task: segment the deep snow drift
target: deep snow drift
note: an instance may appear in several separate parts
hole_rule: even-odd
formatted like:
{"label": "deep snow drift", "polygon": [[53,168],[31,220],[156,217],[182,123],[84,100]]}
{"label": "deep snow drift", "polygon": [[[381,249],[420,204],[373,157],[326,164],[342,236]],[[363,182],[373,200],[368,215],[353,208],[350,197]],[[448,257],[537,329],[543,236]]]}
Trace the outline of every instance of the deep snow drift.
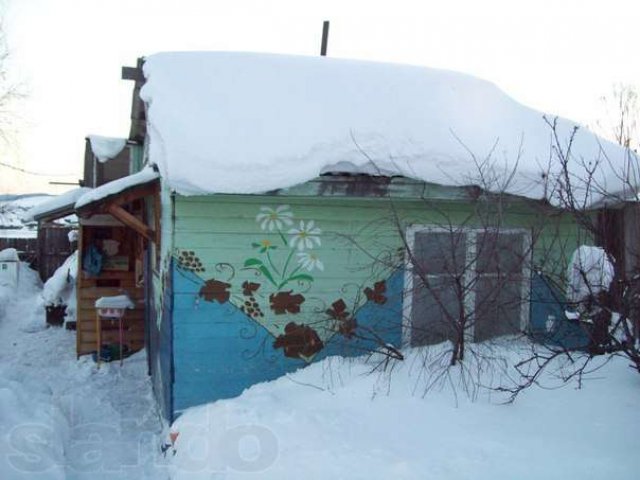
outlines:
{"label": "deep snow drift", "polygon": [[[500,404],[506,398],[495,392],[481,390],[475,402],[470,401],[456,374],[440,388],[431,389],[422,399],[427,378],[421,376],[426,350],[413,350],[405,363],[390,376],[369,373],[372,366],[361,359],[350,361],[331,358],[273,382],[255,385],[239,397],[187,410],[172,427],[178,435],[173,463],[173,479],[221,479],[258,478],[262,480],[295,478],[314,479],[426,479],[523,480],[637,478],[640,462],[637,452],[640,427],[640,376],[629,368],[622,359],[615,359],[585,379],[580,390],[575,383],[559,389],[530,388],[512,405]],[[514,349],[496,346],[488,353],[514,360],[520,355]],[[485,385],[503,382],[497,372],[486,368],[480,378]],[[546,388],[559,385],[552,375],[559,362],[541,381]]]}

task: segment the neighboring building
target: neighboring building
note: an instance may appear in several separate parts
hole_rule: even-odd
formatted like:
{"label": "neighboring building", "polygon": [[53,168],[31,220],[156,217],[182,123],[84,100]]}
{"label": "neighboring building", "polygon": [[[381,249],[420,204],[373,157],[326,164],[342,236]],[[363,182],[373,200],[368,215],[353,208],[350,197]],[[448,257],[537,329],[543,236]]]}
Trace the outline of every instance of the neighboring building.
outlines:
{"label": "neighboring building", "polygon": [[[153,55],[144,66],[147,84],[141,75],[130,75],[148,108],[134,95],[132,137],[135,156],[129,154],[131,175],[102,185],[80,196],[74,207],[81,219],[78,306],[78,355],[95,350],[95,298],[127,290],[137,303],[136,311],[127,314],[127,337],[133,350],[146,346],[154,389],[165,417],[172,418],[190,406],[236,395],[254,383],[272,379],[327,355],[357,355],[374,349],[432,344],[455,336],[445,317],[465,311],[475,319],[473,328],[464,332],[470,342],[530,330],[579,343],[580,332],[563,320],[563,307],[546,275],[562,272],[576,246],[593,241],[571,215],[553,206],[554,172],[541,169],[549,154],[550,131],[539,113],[517,104],[489,83],[451,72],[332,59],[222,53]],[[573,145],[576,156],[621,155],[623,149],[581,131]],[[560,120],[558,134],[571,133],[574,123]],[[468,286],[455,296],[456,280]],[[419,288],[426,278],[434,287],[428,291]]]}
{"label": "neighboring building", "polygon": [[27,262],[34,268],[39,268],[38,247],[38,233],[36,221],[25,219],[25,214],[33,207],[47,201],[51,197],[43,195],[8,195],[6,196],[0,196],[0,250],[8,248],[15,248],[19,253],[21,260]]}
{"label": "neighboring building", "polygon": [[85,140],[84,174],[79,187],[40,203],[24,213],[26,219],[33,223],[37,222],[37,249],[34,254],[41,279],[45,282],[70,255],[75,242],[70,240],[70,232],[77,230],[77,219],[74,214],[74,205],[78,198],[89,190],[130,174],[133,168],[140,169],[141,149],[125,139],[90,135]]}
{"label": "neighboring building", "polygon": [[131,148],[132,144],[128,144],[126,139],[119,138],[105,137],[97,135],[90,135],[85,140],[84,177],[82,181],[82,186],[90,188],[94,188],[132,173],[131,166],[136,164],[136,153],[139,153],[135,148]]}

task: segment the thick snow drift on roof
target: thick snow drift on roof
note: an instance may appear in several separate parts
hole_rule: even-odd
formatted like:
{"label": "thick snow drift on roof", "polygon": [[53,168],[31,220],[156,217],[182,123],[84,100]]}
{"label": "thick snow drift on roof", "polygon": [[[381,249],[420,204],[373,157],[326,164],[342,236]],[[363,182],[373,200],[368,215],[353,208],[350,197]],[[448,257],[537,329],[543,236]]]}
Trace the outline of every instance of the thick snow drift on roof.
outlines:
{"label": "thick snow drift on roof", "polygon": [[92,189],[85,187],[79,187],[52,198],[37,205],[26,212],[24,219],[28,221],[42,215],[55,212],[66,207],[73,207],[76,201],[84,194]]}
{"label": "thick snow drift on roof", "polygon": [[115,158],[124,148],[127,140],[122,138],[114,138],[95,135],[89,135],[88,138],[89,139],[92,151],[96,158],[102,163],[104,163],[111,159]]}
{"label": "thick snow drift on roof", "polygon": [[[258,193],[302,183],[326,171],[350,167],[348,171],[371,170],[392,173],[447,185],[480,184],[476,162],[491,156],[493,171],[484,171],[490,182],[483,187],[502,191],[501,181],[491,182],[490,176],[503,181],[517,164],[517,172],[506,191],[535,198],[544,197],[543,173],[549,168],[552,134],[541,113],[519,104],[489,82],[458,73],[427,68],[315,57],[305,57],[223,52],[158,53],[147,58],[143,68],[147,80],[140,97],[148,104],[149,155],[171,187],[182,195],[214,193]],[[615,166],[626,158],[625,150],[580,128],[571,149],[575,159],[601,160],[605,153]],[[597,181],[609,191],[623,190],[620,180],[609,172]],[[576,124],[559,118],[556,130],[564,143]]]}
{"label": "thick snow drift on roof", "polygon": [[[522,393],[514,405],[501,405],[509,397],[491,387],[509,385],[518,375],[512,365],[525,359],[532,346],[512,341],[507,344],[476,345],[464,368],[478,375],[475,386],[455,367],[444,374],[435,359],[449,347],[445,344],[405,351],[406,359],[381,373],[378,363],[365,356],[352,360],[329,358],[276,380],[252,386],[236,397],[185,410],[170,429],[177,434],[174,454],[168,454],[173,480],[248,479],[277,480],[302,478],[306,480],[346,479],[351,480],[502,480],[629,479],[638,477],[640,458],[637,454],[640,399],[637,375],[622,358],[594,359],[601,368],[589,372],[582,383],[575,377],[562,389],[558,373],[570,367],[570,360],[556,357],[531,388]],[[495,359],[488,368],[475,364],[483,354]],[[474,388],[478,388],[477,398],[469,399]]]}
{"label": "thick snow drift on roof", "polygon": [[89,191],[80,197],[75,204],[75,208],[78,209],[96,201],[101,200],[113,195],[120,193],[129,188],[147,183],[159,177],[158,173],[154,171],[151,167],[147,167],[139,172],[107,183]]}

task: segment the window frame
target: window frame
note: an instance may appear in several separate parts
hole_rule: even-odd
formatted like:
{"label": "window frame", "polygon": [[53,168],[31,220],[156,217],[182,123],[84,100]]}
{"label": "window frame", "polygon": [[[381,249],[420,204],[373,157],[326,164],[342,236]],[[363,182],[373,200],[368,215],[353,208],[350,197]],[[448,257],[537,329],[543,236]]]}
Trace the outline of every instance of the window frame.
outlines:
{"label": "window frame", "polygon": [[[520,314],[520,328],[524,331],[529,324],[530,316],[531,260],[533,255],[531,233],[528,229],[512,227],[508,228],[467,226],[469,227],[448,228],[440,225],[428,224],[413,224],[405,228],[404,289],[402,315],[402,347],[411,347],[411,337],[413,322],[412,314],[413,306],[413,281],[414,277],[411,259],[408,252],[414,253],[416,234],[421,233],[446,233],[453,234],[458,233],[466,235],[466,246],[465,265],[469,265],[464,274],[465,283],[471,282],[475,276],[480,275],[487,277],[498,274],[478,274],[476,268],[477,259],[476,255],[477,237],[479,233],[492,232],[502,234],[523,235],[523,252],[528,261],[523,261],[521,293],[522,302]],[[466,295],[463,302],[466,315],[470,316],[475,314],[477,281],[476,286]],[[475,342],[475,323],[472,322],[465,335],[465,341]]]}

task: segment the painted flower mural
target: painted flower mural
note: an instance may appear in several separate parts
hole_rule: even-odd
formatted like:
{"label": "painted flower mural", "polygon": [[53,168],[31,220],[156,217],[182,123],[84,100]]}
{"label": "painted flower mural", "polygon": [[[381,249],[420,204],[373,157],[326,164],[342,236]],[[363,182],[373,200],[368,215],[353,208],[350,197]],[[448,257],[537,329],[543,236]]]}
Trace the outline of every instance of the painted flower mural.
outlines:
{"label": "painted flower mural", "polygon": [[[288,205],[281,205],[275,208],[269,207],[261,207],[260,212],[256,217],[256,221],[263,231],[272,231],[278,240],[265,238],[252,243],[252,247],[256,250],[258,254],[244,260],[243,269],[255,271],[256,275],[264,277],[271,286],[277,290],[276,294],[288,287],[312,284],[314,280],[312,275],[301,272],[303,268],[310,272],[315,269],[322,271],[324,267],[317,253],[302,252],[321,245],[320,235],[321,231],[315,224],[313,220],[308,221],[300,220],[298,228],[291,228],[288,232],[289,240],[282,230],[285,224],[289,225],[293,224],[293,213]],[[292,258],[298,250],[298,262],[292,264]]]}
{"label": "painted flower mural", "polygon": [[[177,251],[175,257],[178,268],[198,285],[198,300],[231,305],[265,329],[273,337],[272,348],[279,350],[287,357],[311,361],[315,355],[325,347],[335,334],[351,342],[358,338],[360,326],[356,318],[357,310],[366,303],[382,305],[388,301],[385,280],[372,283],[341,285],[332,285],[329,275],[341,275],[335,272],[328,272],[323,260],[322,231],[313,219],[298,219],[289,205],[261,206],[255,218],[255,237],[248,241],[246,255],[231,262],[210,264],[200,260],[193,251]],[[321,277],[323,282],[316,282],[319,275],[328,275]],[[205,271],[209,278],[201,278]],[[243,249],[233,249],[239,253]]]}
{"label": "painted flower mural", "polygon": [[291,247],[296,248],[301,251],[307,249],[311,249],[315,246],[320,246],[321,242],[320,238],[321,230],[315,226],[313,219],[306,223],[301,220],[298,228],[291,228],[288,233],[291,237]]}
{"label": "painted flower mural", "polygon": [[315,269],[322,271],[324,270],[324,266],[318,255],[314,252],[298,252],[297,255],[299,265],[300,265],[308,271],[312,271]]}
{"label": "painted flower mural", "polygon": [[286,226],[291,226],[293,223],[293,214],[287,205],[281,205],[275,208],[273,208],[264,206],[260,208],[260,213],[257,214],[256,219],[262,230],[274,231],[275,230],[281,230]]}
{"label": "painted flower mural", "polygon": [[[312,293],[315,278],[311,273],[324,271],[324,265],[320,258],[321,230],[313,220],[297,220],[294,228],[294,215],[288,204],[274,207],[262,206],[254,219],[263,235],[250,243],[252,254],[246,257],[241,265],[219,264],[205,271],[217,271],[216,277],[203,280],[198,293],[198,298],[208,302],[231,303],[246,315],[264,327],[274,338],[273,348],[282,348],[286,356],[308,360],[324,346],[323,340],[314,327],[304,324],[305,308],[309,309],[307,300]],[[187,272],[198,275],[206,270],[193,251],[177,251],[176,258],[178,266]]]}

